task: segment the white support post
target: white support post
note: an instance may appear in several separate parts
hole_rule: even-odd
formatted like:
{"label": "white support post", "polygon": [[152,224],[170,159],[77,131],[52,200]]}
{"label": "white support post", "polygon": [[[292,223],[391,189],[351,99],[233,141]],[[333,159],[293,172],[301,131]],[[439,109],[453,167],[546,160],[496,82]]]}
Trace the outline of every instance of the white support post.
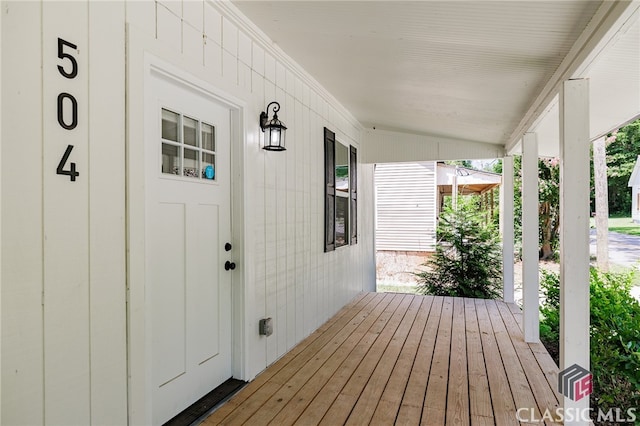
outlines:
{"label": "white support post", "polygon": [[503,260],[503,298],[506,303],[514,303],[514,166],[513,157],[505,156],[502,162],[502,180],[500,204],[500,221],[502,238]]}
{"label": "white support post", "polygon": [[523,292],[524,337],[526,342],[539,342],[539,234],[539,227],[538,214],[539,210],[538,195],[538,148],[537,135],[533,133],[525,133],[522,145],[523,154],[522,159],[522,247],[523,261],[522,266]]}
{"label": "white support post", "polygon": [[458,179],[457,181],[458,173],[458,167],[456,164],[454,174],[452,181],[452,209],[457,212],[458,191]]}
{"label": "white support post", "polygon": [[[589,103],[589,90],[588,79],[564,81],[560,94],[560,212],[561,216],[560,233],[560,370],[577,364],[588,371],[590,367],[590,352],[589,331],[590,317],[589,282],[589,244],[590,178]],[[589,409],[589,397],[585,396],[576,402],[565,395],[563,407],[565,411],[584,412]],[[579,420],[570,424],[587,425],[587,421]]]}
{"label": "white support post", "polygon": [[[0,330],[2,330],[2,296],[2,280],[0,276]],[[0,332],[0,373],[2,370],[2,337]],[[0,54],[0,93],[5,93],[1,90],[2,82],[2,60]],[[2,419],[2,407],[3,403],[2,394],[1,390],[2,386],[0,386],[0,419]],[[2,37],[2,20],[5,15],[0,16],[0,45],[2,45],[1,41]],[[0,110],[0,135],[2,134],[2,113]],[[1,207],[2,203],[2,192],[0,188],[0,212],[2,211]],[[2,259],[1,244],[0,247],[0,265],[2,265]],[[2,158],[0,153],[0,177],[1,175],[1,168]],[[1,234],[0,230],[0,241],[2,241]],[[0,217],[0,223],[2,223],[1,216]],[[0,140],[3,138],[0,136]]]}
{"label": "white support post", "polygon": [[608,188],[607,175],[606,152],[606,144],[605,137],[602,137],[593,142],[593,160],[594,176],[596,201],[595,210],[596,215],[595,219],[596,229],[596,254],[598,268],[602,271],[609,272],[608,227],[608,219],[609,215],[608,202]]}

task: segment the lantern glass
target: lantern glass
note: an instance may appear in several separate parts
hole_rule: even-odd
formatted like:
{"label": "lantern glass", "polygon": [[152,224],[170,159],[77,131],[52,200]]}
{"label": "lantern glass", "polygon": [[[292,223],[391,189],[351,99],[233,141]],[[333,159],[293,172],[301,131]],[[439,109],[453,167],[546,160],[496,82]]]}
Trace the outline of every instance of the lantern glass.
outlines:
{"label": "lantern glass", "polygon": [[272,128],[271,131],[270,145],[280,145],[280,133],[279,129],[275,128]]}
{"label": "lantern glass", "polygon": [[265,144],[264,149],[269,150],[276,151],[280,151],[285,150],[285,133],[286,129],[278,125],[268,126],[265,130]]}

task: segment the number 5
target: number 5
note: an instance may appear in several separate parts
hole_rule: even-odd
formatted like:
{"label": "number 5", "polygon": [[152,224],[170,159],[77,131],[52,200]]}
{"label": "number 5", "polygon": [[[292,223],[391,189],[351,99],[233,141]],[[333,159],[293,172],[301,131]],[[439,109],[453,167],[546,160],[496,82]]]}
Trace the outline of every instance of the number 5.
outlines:
{"label": "number 5", "polygon": [[78,71],[78,65],[76,59],[70,54],[63,52],[64,46],[67,46],[73,49],[77,49],[77,46],[65,40],[58,38],[58,57],[61,59],[68,59],[71,63],[71,72],[67,73],[62,65],[58,65],[57,67],[60,73],[65,77],[69,79],[76,78]]}

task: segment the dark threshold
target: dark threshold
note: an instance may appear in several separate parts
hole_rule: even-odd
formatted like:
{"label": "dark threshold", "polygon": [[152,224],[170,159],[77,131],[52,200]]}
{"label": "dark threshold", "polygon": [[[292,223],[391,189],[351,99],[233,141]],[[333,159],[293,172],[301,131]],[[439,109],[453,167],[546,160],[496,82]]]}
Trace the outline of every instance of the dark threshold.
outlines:
{"label": "dark threshold", "polygon": [[236,379],[230,378],[217,387],[163,425],[168,426],[186,426],[194,424],[196,421],[203,420],[202,417],[209,414],[213,408],[230,397],[247,383]]}

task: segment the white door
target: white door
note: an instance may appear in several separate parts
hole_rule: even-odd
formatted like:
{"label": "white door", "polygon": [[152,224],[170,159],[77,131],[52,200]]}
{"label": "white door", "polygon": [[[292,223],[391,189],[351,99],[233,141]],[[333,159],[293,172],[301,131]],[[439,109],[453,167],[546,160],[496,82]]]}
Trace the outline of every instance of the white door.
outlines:
{"label": "white door", "polygon": [[146,312],[148,334],[151,338],[147,345],[151,360],[152,412],[154,425],[164,423],[227,379],[231,377],[231,271],[225,270],[225,262],[231,260],[232,251],[224,250],[231,237],[230,210],[230,111],[206,94],[156,74],[153,78],[153,96],[148,97],[146,117],[146,203]]}

